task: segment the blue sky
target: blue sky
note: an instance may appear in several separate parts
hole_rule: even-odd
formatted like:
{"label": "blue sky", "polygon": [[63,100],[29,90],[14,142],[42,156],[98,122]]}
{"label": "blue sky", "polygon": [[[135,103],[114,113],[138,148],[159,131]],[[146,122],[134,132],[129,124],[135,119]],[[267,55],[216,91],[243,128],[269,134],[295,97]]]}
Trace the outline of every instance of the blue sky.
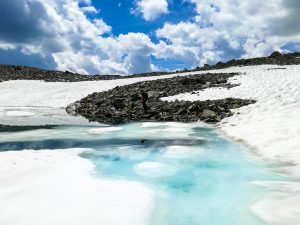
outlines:
{"label": "blue sky", "polygon": [[113,28],[111,32],[115,35],[124,34],[130,32],[140,32],[145,33],[151,36],[155,39],[155,35],[152,35],[158,29],[163,26],[166,21],[173,23],[178,23],[178,22],[191,20],[196,13],[194,5],[189,2],[185,2],[178,0],[172,1],[172,4],[169,5],[169,13],[161,15],[161,16],[153,21],[145,21],[141,15],[139,16],[134,15],[130,12],[135,6],[135,2],[131,0],[103,0],[99,1],[94,1],[94,6],[100,10],[99,16],[109,25]]}
{"label": "blue sky", "polygon": [[39,0],[1,0],[0,5],[0,64],[17,64],[41,67],[49,69],[68,70],[84,74],[127,74],[165,70],[170,71],[183,68],[192,68],[206,63],[210,64],[235,58],[265,56],[274,51],[288,52],[293,51],[299,51],[300,47],[300,0],[270,0],[266,1],[256,0],[136,0]]}

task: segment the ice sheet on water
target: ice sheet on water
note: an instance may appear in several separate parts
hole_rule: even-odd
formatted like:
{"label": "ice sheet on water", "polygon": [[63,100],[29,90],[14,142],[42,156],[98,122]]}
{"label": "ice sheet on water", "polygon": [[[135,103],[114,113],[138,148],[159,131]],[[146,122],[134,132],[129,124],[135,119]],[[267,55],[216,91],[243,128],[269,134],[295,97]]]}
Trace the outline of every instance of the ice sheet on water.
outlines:
{"label": "ice sheet on water", "polygon": [[64,108],[49,108],[27,107],[0,107],[0,124],[11,125],[31,126],[40,125],[92,125],[90,126],[96,125],[100,125],[97,123],[91,123],[86,119],[82,117],[77,117],[71,116],[67,114]]}
{"label": "ice sheet on water", "polygon": [[202,149],[198,147],[194,147],[188,146],[190,147],[182,146],[178,146],[174,145],[176,146],[167,146],[162,156],[162,158],[177,159],[192,159],[196,157],[200,157],[201,154],[203,154],[204,149]]}
{"label": "ice sheet on water", "polygon": [[136,165],[134,168],[137,174],[141,175],[139,176],[154,177],[166,177],[175,175],[178,169],[175,166],[164,163],[156,162],[144,162]]}
{"label": "ice sheet on water", "polygon": [[95,128],[87,130],[88,133],[93,134],[102,134],[106,133],[120,131],[124,129],[121,127],[101,127],[99,128]]}
{"label": "ice sheet on water", "polygon": [[164,126],[164,123],[154,122],[145,122],[143,123],[142,123],[141,127],[145,128],[149,128],[154,127]]}

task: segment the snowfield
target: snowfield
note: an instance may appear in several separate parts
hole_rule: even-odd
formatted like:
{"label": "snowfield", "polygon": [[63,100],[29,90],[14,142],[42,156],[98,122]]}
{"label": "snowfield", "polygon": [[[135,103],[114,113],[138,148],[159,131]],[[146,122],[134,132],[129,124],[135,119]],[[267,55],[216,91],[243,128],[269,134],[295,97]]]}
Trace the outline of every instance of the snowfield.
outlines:
{"label": "snowfield", "polygon": [[217,125],[228,135],[236,139],[244,142],[253,147],[256,152],[265,159],[274,162],[285,163],[290,166],[281,169],[292,174],[300,177],[300,66],[285,66],[286,70],[280,69],[270,69],[273,68],[281,68],[278,66],[266,66],[235,67],[223,70],[218,70],[214,72],[240,72],[244,75],[235,76],[229,79],[229,83],[240,85],[231,89],[221,88],[211,88],[200,91],[196,94],[186,93],[162,99],[169,101],[180,100],[197,101],[222,99],[231,97],[257,100],[257,103],[234,110],[234,116],[225,119]]}
{"label": "snowfield", "polygon": [[23,80],[0,82],[0,107],[36,107],[59,108],[64,108],[68,105],[87,96],[92,93],[106,91],[117,86],[128,85],[136,82],[168,78],[178,75],[173,73],[173,75],[169,75],[149,77],[109,80],[94,81],[78,82],[71,82],[65,83],[55,82],[33,81]]}
{"label": "snowfield", "polygon": [[77,155],[89,149],[65,149],[63,150],[52,150],[34,151],[26,150],[18,152],[8,152],[0,153],[0,211],[1,209],[0,222],[1,225],[80,225],[88,224],[91,225],[115,225],[119,224],[126,225],[135,225],[148,224],[151,220],[151,212],[154,205],[154,194],[152,190],[137,182],[124,181],[120,180],[112,180],[98,179],[93,176],[94,164],[89,161]]}
{"label": "snowfield", "polygon": [[[76,154],[77,150],[70,150],[69,153],[58,151],[44,151],[0,152],[0,224],[11,225],[33,225],[46,224],[82,225],[82,219],[87,216],[91,218],[91,225],[103,215],[103,225],[118,224],[138,225],[148,224],[149,212],[153,204],[154,198],[149,190],[140,184],[123,182],[126,188],[120,191],[117,187],[119,185],[112,181],[99,181],[91,176],[93,169],[86,160],[81,158]],[[282,67],[271,65],[236,67],[208,72],[238,72],[243,74],[229,79],[230,83],[240,85],[230,89],[220,88],[209,88],[194,94],[186,93],[162,99],[167,101],[182,100],[194,101],[199,100],[220,99],[229,97],[251,99],[256,99],[257,103],[234,110],[234,116],[225,119],[217,125],[227,135],[250,146],[258,157],[281,167],[274,167],[277,171],[300,178],[300,66],[283,66],[287,69],[275,69]],[[40,81],[10,81],[0,83],[0,122],[6,118],[12,118],[29,117],[31,112],[26,111],[26,107],[62,108],[94,92],[105,91],[115,87],[145,80],[161,79],[179,75],[175,74],[158,77],[148,77],[129,79],[71,83],[51,83]],[[270,225],[300,225],[300,187],[298,182],[273,182],[263,181],[253,184],[265,187],[277,193],[264,197],[261,201],[253,205],[252,210]],[[63,216],[61,221],[41,220],[46,213],[59,213],[64,209],[70,209],[74,215],[67,217]],[[48,198],[41,196],[41,202],[31,207],[28,203],[36,193],[39,188],[49,194]],[[114,203],[107,208],[100,202],[108,195]],[[37,211],[41,217],[30,220],[25,214]],[[53,186],[56,194],[60,196],[62,201],[58,204],[51,196]],[[150,170],[152,165],[140,165],[138,171]],[[5,219],[15,213],[22,216],[12,221]],[[95,129],[89,132],[99,133],[104,131]],[[87,193],[86,197],[80,196],[81,191]],[[131,207],[126,207],[124,202],[130,203]],[[78,177],[72,176],[72,172],[80,175]],[[45,180],[45,176],[49,176],[51,181]],[[45,201],[50,201],[49,205],[45,205]],[[89,205],[81,211],[83,205]],[[68,162],[68,169],[63,165]],[[121,209],[125,206],[125,214]],[[99,214],[103,209],[105,214]],[[194,72],[200,74],[206,72]],[[18,113],[18,107],[22,107]]]}

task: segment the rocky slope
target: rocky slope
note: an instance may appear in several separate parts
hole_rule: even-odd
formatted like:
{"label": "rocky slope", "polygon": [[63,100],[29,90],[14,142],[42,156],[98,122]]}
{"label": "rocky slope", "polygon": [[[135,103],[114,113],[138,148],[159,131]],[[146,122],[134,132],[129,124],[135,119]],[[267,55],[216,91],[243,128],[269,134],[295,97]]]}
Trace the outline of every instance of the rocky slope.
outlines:
{"label": "rocky slope", "polygon": [[[84,81],[107,80],[120,79],[138,77],[154,76],[158,76],[168,74],[172,72],[155,72],[139,74],[135,74],[127,76],[113,75],[97,75],[91,76],[76,74],[68,71],[62,72],[63,71],[45,70],[41,69],[32,67],[22,66],[0,65],[0,82],[4,81],[13,80],[43,80],[47,82],[77,82]],[[255,58],[249,59],[231,60],[225,63],[221,62],[214,65],[204,65],[202,68],[198,67],[192,70],[186,70],[175,71],[179,73],[191,71],[199,71],[217,69],[222,69],[234,66],[242,66],[261,65],[265,64],[284,65],[295,65],[300,64],[300,53],[296,53],[282,54],[278,52],[273,52],[270,56],[266,57]]]}
{"label": "rocky slope", "polygon": [[121,79],[133,77],[157,76],[168,74],[165,72],[154,72],[142,74],[137,74],[128,76],[112,75],[92,75],[94,76],[76,74],[69,71],[61,72],[63,71],[46,70],[32,67],[22,66],[4,65],[0,65],[0,82],[12,80],[42,80],[48,82],[74,82],[89,81],[106,80]]}
{"label": "rocky slope", "polygon": [[[219,122],[224,118],[232,115],[230,109],[241,107],[256,102],[252,100],[235,99],[233,98],[211,101],[199,101],[195,102],[183,101],[168,102],[162,101],[159,98],[186,92],[194,92],[211,87],[224,87],[231,88],[232,85],[227,84],[227,79],[238,74],[230,73],[228,74],[213,74],[195,75],[158,80],[149,81],[137,83],[125,86],[117,87],[109,91],[98,93],[94,93],[81,100],[70,105],[66,109],[68,113],[75,115],[82,115],[91,121],[95,121],[103,123],[115,124],[133,121],[175,121],[188,122],[202,120],[206,122]],[[140,99],[139,94],[142,90],[148,93],[149,100],[147,103],[149,109],[145,114]]]}
{"label": "rocky slope", "polygon": [[198,67],[193,70],[189,70],[192,71],[201,71],[217,69],[222,69],[231,67],[244,66],[265,65],[282,65],[280,66],[289,65],[299,65],[300,63],[300,53],[298,52],[292,53],[282,54],[279,52],[273,52],[270,56],[266,57],[261,57],[246,59],[241,59],[237,60],[233,59],[229,61],[225,62],[218,62],[218,63],[214,65],[210,65],[206,64],[202,67]]}

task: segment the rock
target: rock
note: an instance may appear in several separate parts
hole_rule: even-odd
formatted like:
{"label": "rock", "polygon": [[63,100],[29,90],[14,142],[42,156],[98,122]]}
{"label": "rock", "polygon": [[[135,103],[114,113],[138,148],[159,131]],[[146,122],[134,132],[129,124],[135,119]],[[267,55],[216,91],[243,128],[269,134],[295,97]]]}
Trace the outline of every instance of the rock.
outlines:
{"label": "rock", "polygon": [[[191,122],[201,120],[208,122],[218,122],[227,116],[231,116],[230,109],[236,104],[242,106],[253,103],[249,100],[235,99],[231,98],[227,99],[190,102],[177,100],[173,102],[160,101],[160,97],[174,95],[187,92],[196,92],[202,89],[202,85],[218,87],[222,87],[227,83],[227,79],[238,74],[231,73],[229,74],[213,74],[191,75],[184,77],[177,77],[157,80],[145,81],[115,88],[101,93],[94,93],[81,100],[76,104],[68,106],[66,110],[70,113],[75,115],[79,114],[85,117],[90,121],[94,121],[111,124],[122,123],[133,121],[172,121]],[[147,103],[148,110],[145,114],[143,108],[139,95],[141,89],[147,92],[150,99]]]}
{"label": "rock", "polygon": [[189,107],[188,108],[187,110],[190,112],[196,112],[200,109],[199,108],[197,104],[193,104]]}
{"label": "rock", "polygon": [[202,113],[203,116],[208,117],[215,117],[217,115],[216,112],[215,112],[211,110],[205,109]]}
{"label": "rock", "polygon": [[76,109],[81,107],[81,106],[80,102],[74,102],[76,103],[72,103],[66,107],[66,112],[71,115],[74,116],[78,115],[77,114]]}
{"label": "rock", "polygon": [[[209,64],[204,64],[203,68],[205,69],[209,69],[210,65],[209,67]],[[198,70],[200,69],[199,67]]]}
{"label": "rock", "polygon": [[124,101],[125,103],[125,100],[120,98],[116,98],[118,99],[114,99],[113,102],[113,106],[117,109],[123,109],[125,106]]}
{"label": "rock", "polygon": [[274,52],[269,56],[272,58],[274,58],[282,56],[282,54],[280,52],[276,51]]}
{"label": "rock", "polygon": [[139,101],[140,99],[140,97],[138,93],[135,93],[131,95],[131,101]]}
{"label": "rock", "polygon": [[148,92],[148,96],[149,100],[158,100],[159,99],[161,95],[159,91],[148,91],[147,94]]}
{"label": "rock", "polygon": [[184,107],[182,110],[181,108],[178,112],[178,115],[183,115],[187,113],[187,111]]}

